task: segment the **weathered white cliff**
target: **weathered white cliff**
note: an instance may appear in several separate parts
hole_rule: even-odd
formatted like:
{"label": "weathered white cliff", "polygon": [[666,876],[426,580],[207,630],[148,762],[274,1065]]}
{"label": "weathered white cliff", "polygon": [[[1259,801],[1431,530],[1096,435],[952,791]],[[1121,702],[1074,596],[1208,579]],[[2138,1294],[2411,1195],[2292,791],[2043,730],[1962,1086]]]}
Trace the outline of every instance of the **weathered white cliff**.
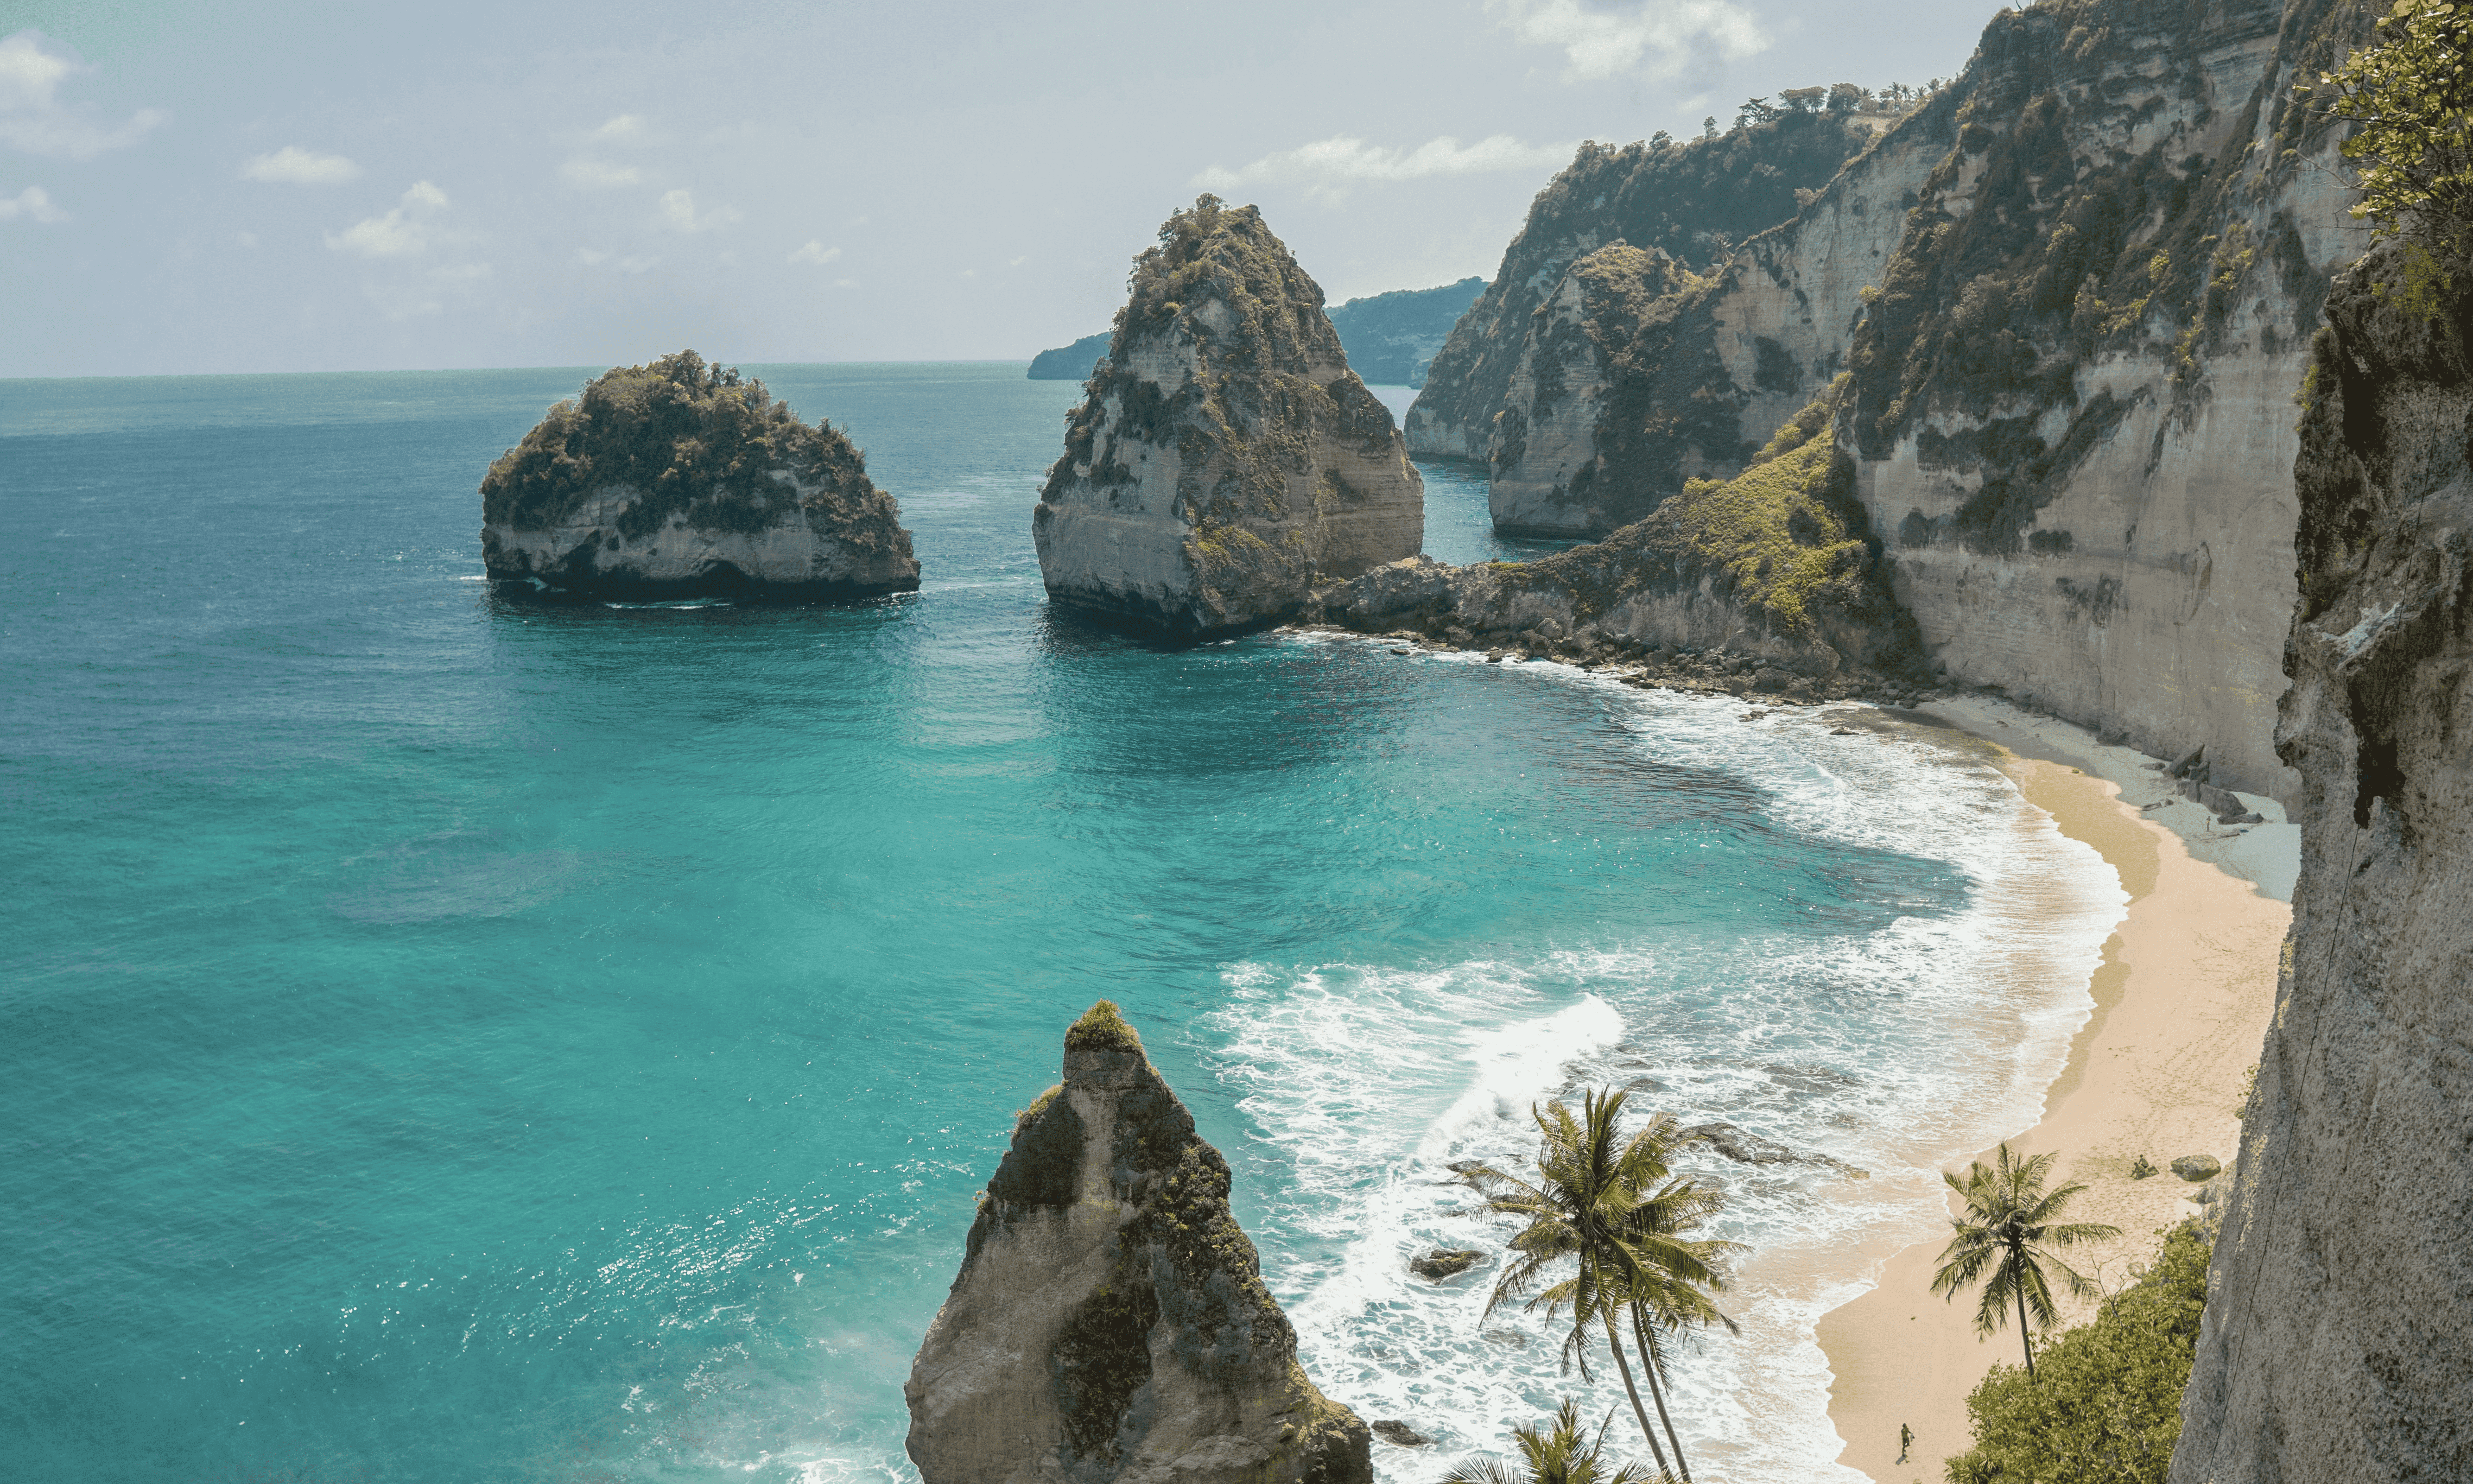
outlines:
{"label": "weathered white cliff", "polygon": [[1251,207],[1229,208],[1208,196],[1163,227],[1161,244],[1138,258],[1131,298],[1068,431],[1067,451],[1051,470],[1033,519],[1045,590],[1056,603],[1188,637],[1276,623],[1295,613],[1313,586],[1416,553],[1423,541],[1423,488],[1387,410],[1352,371],[1323,309],[1323,295]]}
{"label": "weathered white cliff", "polygon": [[2431,319],[2373,294],[2374,281],[2403,277],[2393,252],[2383,251],[2340,282],[2313,367],[2296,464],[2302,600],[2292,624],[2277,744],[2297,777],[2303,856],[2274,1016],[2245,1120],[2171,1476],[2175,1484],[2251,1484],[2337,1479],[2373,1484],[2473,1477],[2473,756],[2461,730],[2473,704],[2473,262],[2451,264],[2457,290]]}
{"label": "weathered white cliff", "polygon": [[580,599],[654,599],[718,595],[812,602],[917,589],[920,571],[895,500],[869,482],[858,450],[828,424],[803,425],[759,383],[712,366],[687,350],[642,367],[613,369],[558,406],[492,467],[483,483],[485,567],[493,583],[518,590]]}
{"label": "weathered white cliff", "polygon": [[2326,60],[2353,16],[2317,0],[2237,0],[2165,6],[2080,0],[2036,6],[1995,18],[1971,66],[1955,146],[1925,184],[1849,358],[1857,381],[1846,427],[1861,461],[1859,491],[1897,555],[1896,587],[1933,656],[1955,679],[1992,685],[2167,755],[2204,744],[2220,783],[2280,795],[2293,784],[2270,749],[2282,639],[2293,600],[2291,396],[2331,267],[2360,251],[2327,131],[2311,129],[2289,98],[2294,74]]}
{"label": "weathered white cliff", "polygon": [[912,1423],[906,1448],[925,1484],[1370,1484],[1370,1429],[1350,1411],[1324,1399],[1297,1363],[1294,1330],[1260,1279],[1256,1252],[1229,1212],[1230,1169],[1153,1067],[1114,1005],[1102,1000],[1067,1034],[1063,1082],[1025,1110],[971,1230],[964,1265],[925,1337],[905,1388]]}
{"label": "weathered white cliff", "polygon": [[1574,258],[1521,333],[1519,360],[1486,443],[1493,523],[1504,533],[1597,538],[1644,516],[1694,477],[1728,478],[1842,369],[1864,306],[1861,297],[1899,244],[1905,211],[1949,149],[1959,88],[1942,93],[1845,166],[1793,219],[1759,234],[1696,276],[1662,254],[1642,255],[1612,246]]}

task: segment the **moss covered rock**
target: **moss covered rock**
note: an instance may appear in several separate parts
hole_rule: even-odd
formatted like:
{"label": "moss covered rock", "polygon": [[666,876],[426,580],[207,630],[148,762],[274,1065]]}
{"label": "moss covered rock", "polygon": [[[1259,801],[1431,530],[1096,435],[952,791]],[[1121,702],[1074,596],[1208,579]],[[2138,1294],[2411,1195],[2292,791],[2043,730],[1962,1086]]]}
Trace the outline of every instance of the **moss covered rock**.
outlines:
{"label": "moss covered rock", "polygon": [[925,1337],[905,1390],[912,1420],[907,1448],[925,1484],[1101,1484],[1120,1478],[1153,1484],[1371,1484],[1370,1431],[1350,1410],[1324,1398],[1297,1364],[1295,1332],[1261,1279],[1257,1253],[1229,1211],[1230,1169],[1144,1056],[1139,1037],[1110,1002],[1100,1001],[1067,1033],[1063,1083],[1025,1110],[972,1226],[961,1273]]}
{"label": "moss covered rock", "polygon": [[1251,206],[1231,208],[1208,195],[1165,223],[1157,245],[1137,258],[1129,301],[1118,314],[1111,347],[1068,423],[1066,452],[1050,471],[1033,520],[1044,586],[1054,602],[1179,637],[1257,628],[1294,615],[1313,586],[1416,553],[1423,540],[1423,490],[1388,411],[1352,371],[1323,308],[1323,295]]}
{"label": "moss covered rock", "polygon": [[652,599],[723,595],[795,601],[833,600],[917,589],[920,571],[894,498],[869,482],[860,452],[828,423],[804,424],[758,381],[711,365],[688,349],[638,367],[614,368],[560,403],[491,467],[482,484],[484,560],[492,582],[548,595],[588,599]]}

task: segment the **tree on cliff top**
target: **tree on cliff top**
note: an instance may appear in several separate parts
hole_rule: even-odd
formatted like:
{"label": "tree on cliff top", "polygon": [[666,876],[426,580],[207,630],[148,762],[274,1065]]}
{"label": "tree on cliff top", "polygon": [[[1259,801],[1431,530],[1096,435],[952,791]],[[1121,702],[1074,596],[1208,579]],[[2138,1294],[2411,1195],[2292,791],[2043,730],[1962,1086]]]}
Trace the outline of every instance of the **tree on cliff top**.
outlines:
{"label": "tree on cliff top", "polygon": [[2328,114],[2362,126],[2341,149],[2356,164],[2364,199],[2352,215],[2372,222],[2374,237],[2402,236],[2459,258],[2473,249],[2473,5],[2460,0],[2394,0],[2390,12],[2375,20],[2376,43],[2354,53],[2339,69],[2294,90],[2311,92]]}
{"label": "tree on cliff top", "polygon": [[1950,1299],[1981,1278],[1984,1281],[1975,1327],[1985,1336],[2006,1326],[2010,1302],[2015,1300],[2028,1377],[2035,1376],[2029,1320],[2048,1329],[2059,1320],[2045,1269],[2057,1274],[2074,1297],[2094,1293],[2094,1284],[2061,1261],[2053,1250],[2118,1235],[2118,1229],[2099,1223],[2062,1224],[2055,1219],[2086,1187],[2075,1182],[2048,1191],[2045,1187],[2055,1157],[2049,1153],[2020,1160],[2004,1141],[1991,1167],[1974,1161],[1964,1177],[1944,1171],[1944,1182],[1961,1197],[1965,1212],[1952,1223],[1957,1235],[1944,1251],[1930,1291]]}

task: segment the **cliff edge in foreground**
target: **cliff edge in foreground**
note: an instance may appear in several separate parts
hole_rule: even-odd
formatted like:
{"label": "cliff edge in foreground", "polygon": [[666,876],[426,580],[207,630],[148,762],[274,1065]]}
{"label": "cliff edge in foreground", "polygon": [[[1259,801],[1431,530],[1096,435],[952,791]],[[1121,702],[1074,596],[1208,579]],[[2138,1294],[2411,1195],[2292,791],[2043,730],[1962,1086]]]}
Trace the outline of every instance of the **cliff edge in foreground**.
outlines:
{"label": "cliff edge in foreground", "polygon": [[1229,1211],[1230,1169],[1144,1056],[1139,1038],[1111,1003],[1101,1000],[1067,1033],[1063,1081],[1020,1114],[1010,1148],[981,1201],[960,1274],[925,1337],[905,1390],[912,1422],[906,1448],[925,1484],[1371,1484],[1370,1429],[1348,1409],[1325,1400],[1297,1363],[1295,1332],[1260,1278],[1256,1252]]}
{"label": "cliff edge in foreground", "polygon": [[575,599],[654,600],[717,596],[828,602],[917,589],[921,572],[895,499],[869,482],[860,452],[828,423],[805,426],[759,382],[709,364],[688,349],[637,367],[612,369],[550,412],[491,467],[482,484],[484,562],[493,584]]}
{"label": "cliff edge in foreground", "polygon": [[2303,857],[2274,1017],[2247,1113],[2172,1473],[2174,1484],[2258,1484],[2302,1480],[2406,1481],[2473,1478],[2473,757],[2461,730],[2473,705],[2473,263],[2451,264],[2456,290],[2414,298],[2396,251],[2375,252],[2337,284],[2312,358],[2296,468],[2300,601],[2284,656],[2293,685],[2280,704],[2278,753],[2299,774]]}
{"label": "cliff edge in foreground", "polygon": [[1294,615],[1313,586],[1418,553],[1423,538],[1423,489],[1388,411],[1352,371],[1324,309],[1322,293],[1250,206],[1230,208],[1207,194],[1164,224],[1159,245],[1140,253],[1111,347],[1068,423],[1066,452],[1049,472],[1033,522],[1045,590],[1054,602],[1185,638],[1261,627]]}

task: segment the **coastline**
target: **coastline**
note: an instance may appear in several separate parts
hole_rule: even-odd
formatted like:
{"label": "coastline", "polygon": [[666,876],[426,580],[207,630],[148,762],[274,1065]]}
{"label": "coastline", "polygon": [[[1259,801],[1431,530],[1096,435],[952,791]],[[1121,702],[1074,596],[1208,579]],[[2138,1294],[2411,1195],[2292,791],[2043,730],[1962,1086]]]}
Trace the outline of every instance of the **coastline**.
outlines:
{"label": "coastline", "polygon": [[[2130,899],[2088,988],[2095,1003],[2033,1125],[2009,1140],[2014,1149],[2059,1154],[2057,1177],[2088,1185],[2071,1216],[2121,1227],[2123,1236],[2079,1252],[2074,1265],[2110,1291],[2155,1250],[2158,1231],[2201,1209],[2168,1163],[2182,1154],[2211,1153],[2229,1166],[2239,1139],[2240,1107],[2269,1018],[2298,856],[2298,830],[2270,799],[2242,796],[2270,823],[2240,830],[2221,829],[2202,806],[2179,800],[2152,759],[2129,748],[2103,746],[2078,728],[1990,700],[1964,697],[1904,715],[1919,726],[1950,728],[1993,744],[2028,801],[2051,814],[2063,834],[2095,848],[2119,875]],[[1831,1374],[1829,1413],[1844,1445],[1837,1461],[1884,1484],[1939,1479],[1943,1459],[1970,1445],[1964,1400],[1994,1361],[2017,1362],[2020,1347],[2014,1325],[1981,1342],[1974,1331],[1971,1296],[1947,1303],[1928,1291],[1944,1235],[1867,1253],[1874,1274],[1869,1291],[1822,1316],[1815,1329]],[[1914,1448],[1901,1464],[1897,1440],[1902,1424],[1915,1430]],[[2141,1154],[2162,1171],[2143,1181],[2128,1174]],[[2064,1304],[2065,1323],[2080,1322],[2093,1304]]]}

